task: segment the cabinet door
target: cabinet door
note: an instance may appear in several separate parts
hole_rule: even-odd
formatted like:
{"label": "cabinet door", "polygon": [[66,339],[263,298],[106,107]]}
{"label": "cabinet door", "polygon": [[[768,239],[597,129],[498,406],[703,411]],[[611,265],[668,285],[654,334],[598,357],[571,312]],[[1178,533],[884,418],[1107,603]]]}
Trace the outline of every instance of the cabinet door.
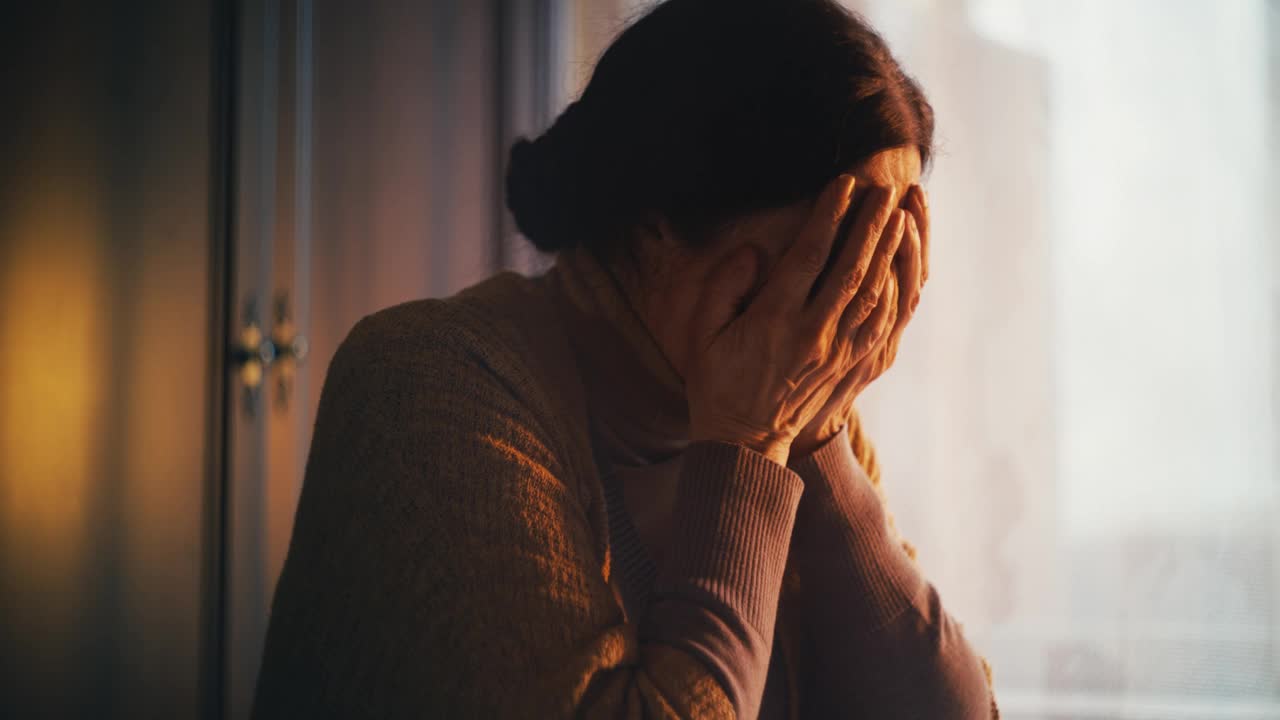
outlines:
{"label": "cabinet door", "polygon": [[225,489],[225,623],[222,696],[225,718],[245,718],[249,716],[275,582],[288,546],[310,429],[301,409],[309,383],[307,328],[309,324],[310,189],[311,5],[310,0],[241,0],[235,41],[234,200],[231,216],[234,256],[230,295],[234,306],[230,341],[236,361],[228,377],[228,471]]}
{"label": "cabinet door", "polygon": [[452,293],[504,267],[532,271],[537,262],[516,240],[502,203],[501,180],[507,148],[516,135],[536,133],[547,120],[550,88],[562,74],[554,62],[566,13],[563,0],[538,1],[314,3],[310,0],[240,0],[236,48],[235,261],[233,297],[238,328],[232,338],[244,346],[267,342],[276,353],[273,361],[232,372],[227,492],[226,718],[248,716],[275,583],[286,556],[325,370],[339,344],[359,318],[396,303]]}
{"label": "cabinet door", "polygon": [[[341,341],[360,317],[403,301],[449,294],[490,274],[496,267],[495,216],[500,186],[495,180],[495,44],[498,40],[497,3],[313,3],[308,0],[242,0],[237,47],[237,157],[235,298],[239,320],[282,342],[299,334],[310,340],[304,361],[276,360],[262,370],[233,374],[227,509],[227,718],[248,716],[274,587],[286,554],[325,369]],[[249,394],[246,381],[260,384]]]}

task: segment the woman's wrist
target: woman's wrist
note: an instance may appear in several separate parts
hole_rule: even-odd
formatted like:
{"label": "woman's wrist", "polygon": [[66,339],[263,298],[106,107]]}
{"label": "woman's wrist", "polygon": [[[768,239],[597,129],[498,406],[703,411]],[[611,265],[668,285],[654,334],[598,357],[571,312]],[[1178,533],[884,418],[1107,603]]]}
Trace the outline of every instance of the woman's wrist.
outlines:
{"label": "woman's wrist", "polygon": [[780,465],[786,466],[791,453],[792,441],[777,434],[746,430],[741,428],[715,428],[703,426],[693,429],[690,435],[691,442],[706,441],[727,442],[745,447],[769,458]]}
{"label": "woman's wrist", "polygon": [[758,441],[733,438],[698,438],[702,440],[714,440],[739,445],[766,457],[781,466],[787,466],[791,455],[791,447],[788,443],[777,441],[762,442]]}
{"label": "woman's wrist", "polygon": [[827,426],[811,437],[799,437],[792,443],[790,455],[790,462],[806,457],[817,451],[835,438],[843,434],[847,427],[847,423],[842,423],[837,426]]}

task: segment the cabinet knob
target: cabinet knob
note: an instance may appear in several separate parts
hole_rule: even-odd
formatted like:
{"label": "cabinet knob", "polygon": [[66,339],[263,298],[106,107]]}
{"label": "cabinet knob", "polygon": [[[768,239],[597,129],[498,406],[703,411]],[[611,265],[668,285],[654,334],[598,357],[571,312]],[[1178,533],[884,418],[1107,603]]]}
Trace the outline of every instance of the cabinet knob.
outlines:
{"label": "cabinet knob", "polygon": [[270,336],[263,331],[255,297],[246,301],[242,321],[242,327],[230,348],[230,365],[237,374],[244,392],[243,404],[247,414],[254,415],[259,402],[262,386],[269,372],[274,375],[276,382],[275,391],[276,407],[287,410],[297,366],[304,361],[309,351],[308,339],[298,332],[293,322],[287,293],[280,293],[275,300],[275,317]]}

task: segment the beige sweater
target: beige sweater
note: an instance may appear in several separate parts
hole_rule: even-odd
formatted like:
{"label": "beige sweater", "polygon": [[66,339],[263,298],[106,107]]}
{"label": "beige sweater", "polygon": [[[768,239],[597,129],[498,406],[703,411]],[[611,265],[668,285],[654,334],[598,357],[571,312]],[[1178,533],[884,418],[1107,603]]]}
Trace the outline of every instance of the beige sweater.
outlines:
{"label": "beige sweater", "polygon": [[786,468],[744,447],[726,443],[689,443],[681,383],[602,267],[582,252],[569,252],[548,272],[531,279],[505,272],[444,300],[425,300],[389,308],[360,321],[337,351],[326,378],[288,557],[276,592],[255,702],[255,717],[747,717],[988,718],[995,709],[983,666],[893,533],[875,486],[874,460],[858,426]]}

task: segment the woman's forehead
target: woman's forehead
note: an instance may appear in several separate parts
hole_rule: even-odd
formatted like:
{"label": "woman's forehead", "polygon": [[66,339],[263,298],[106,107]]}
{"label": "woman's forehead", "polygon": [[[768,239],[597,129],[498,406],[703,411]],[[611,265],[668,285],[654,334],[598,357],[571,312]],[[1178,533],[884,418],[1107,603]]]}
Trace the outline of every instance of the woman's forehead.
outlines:
{"label": "woman's forehead", "polygon": [[912,146],[887,149],[876,154],[851,170],[856,177],[855,194],[873,187],[890,187],[895,189],[900,199],[910,186],[919,182],[921,173],[921,161],[918,149]]}
{"label": "woman's forehead", "polygon": [[[717,235],[708,254],[717,257],[724,255],[745,241],[762,249],[771,262],[789,244],[812,213],[817,197],[812,197],[781,207],[750,213],[727,224]],[[853,203],[872,187],[894,187],[899,204],[911,185],[919,182],[921,167],[919,151],[914,146],[890,149],[877,153],[851,170],[856,179]]]}

